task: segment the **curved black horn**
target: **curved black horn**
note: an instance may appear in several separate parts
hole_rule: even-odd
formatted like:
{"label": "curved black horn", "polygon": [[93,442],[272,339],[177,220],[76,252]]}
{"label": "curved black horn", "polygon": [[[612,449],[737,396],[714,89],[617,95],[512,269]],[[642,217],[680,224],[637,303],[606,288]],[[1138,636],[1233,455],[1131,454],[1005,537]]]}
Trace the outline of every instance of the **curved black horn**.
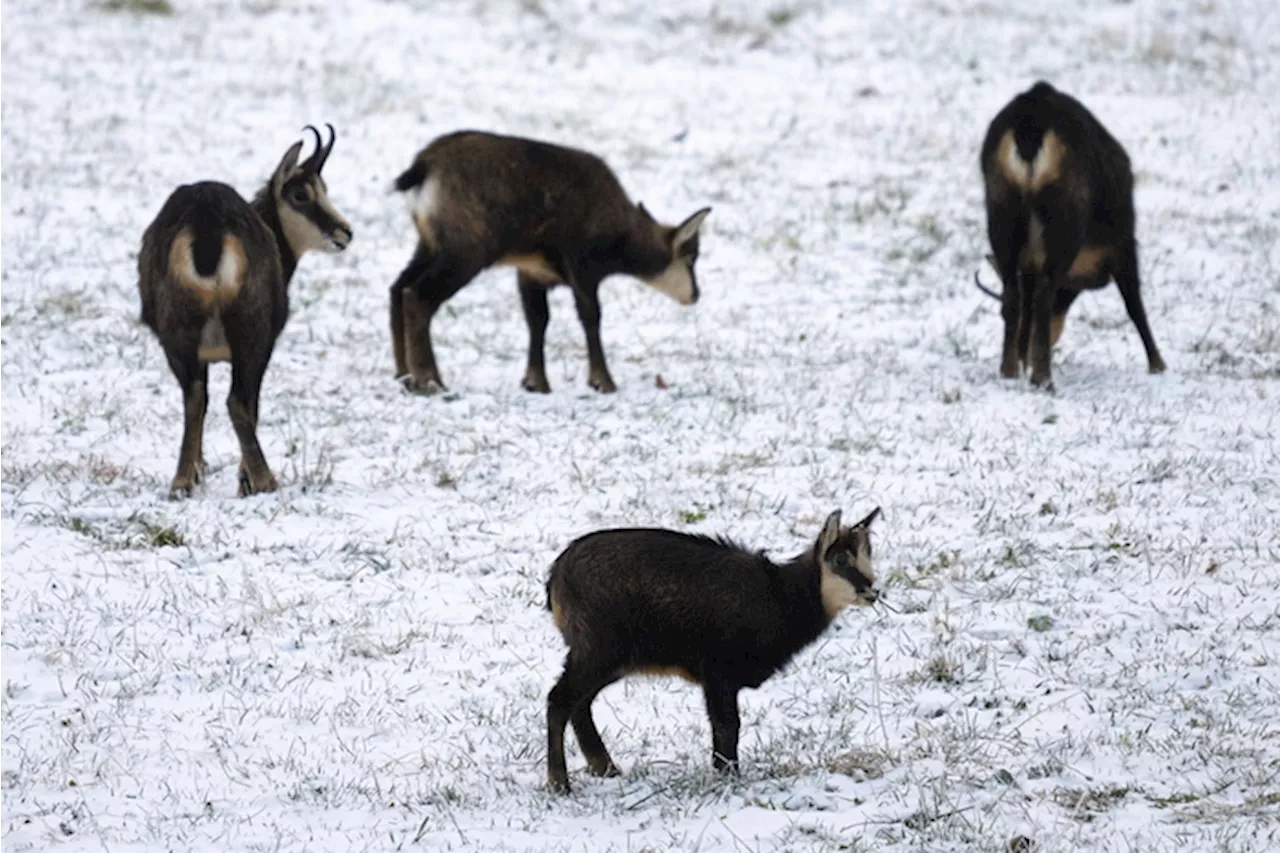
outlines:
{"label": "curved black horn", "polygon": [[308,125],[304,127],[304,131],[311,131],[315,138],[315,148],[313,152],[300,167],[301,170],[318,173],[320,168],[323,164],[323,157],[321,156],[324,148],[320,132],[314,126]]}
{"label": "curved black horn", "polygon": [[333,124],[325,123],[330,136],[328,145],[326,147],[318,169],[323,167],[327,160],[331,152],[336,141],[336,131],[332,125]]}
{"label": "curved black horn", "polygon": [[979,272],[975,270],[974,277],[974,282],[978,289],[988,296],[999,301],[1002,301],[1002,295],[993,291],[985,286],[981,281]]}

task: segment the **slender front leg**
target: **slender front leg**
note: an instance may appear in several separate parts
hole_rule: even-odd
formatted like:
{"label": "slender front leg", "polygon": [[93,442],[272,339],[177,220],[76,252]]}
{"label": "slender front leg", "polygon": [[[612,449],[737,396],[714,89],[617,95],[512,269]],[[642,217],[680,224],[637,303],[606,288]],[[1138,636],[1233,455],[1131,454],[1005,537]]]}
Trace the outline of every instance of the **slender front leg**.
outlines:
{"label": "slender front leg", "polygon": [[739,770],[738,759],[738,744],[740,721],[737,697],[738,688],[709,677],[704,684],[704,696],[713,734],[713,766],[717,771],[737,774]]}
{"label": "slender front leg", "polygon": [[616,391],[616,386],[610,375],[606,364],[600,337],[601,311],[598,298],[599,281],[582,282],[580,278],[578,286],[574,287],[575,304],[585,333],[589,360],[589,385],[601,393],[611,393]]}
{"label": "slender front leg", "polygon": [[532,392],[549,393],[550,387],[545,373],[544,356],[545,333],[549,320],[549,312],[547,286],[520,273],[517,279],[525,318],[529,331],[529,343],[527,367],[522,383],[524,389]]}
{"label": "slender front leg", "polygon": [[1035,387],[1045,386],[1047,390],[1053,390],[1051,368],[1051,311],[1054,299],[1055,280],[1048,275],[1041,275],[1038,279],[1032,298],[1031,337],[1031,365],[1032,369],[1031,382]]}
{"label": "slender front leg", "polygon": [[1018,266],[1019,256],[1027,235],[1027,219],[1018,202],[988,198],[988,235],[1002,283],[1002,317],[1004,321],[1004,333],[1000,373],[1003,378],[1016,378],[1020,373],[1019,331],[1024,310],[1023,300],[1028,298],[1022,287]]}
{"label": "slender front leg", "polygon": [[1042,190],[1037,202],[1036,214],[1043,224],[1045,259],[1043,273],[1038,282],[1034,293],[1031,347],[1032,385],[1053,391],[1053,384],[1051,368],[1052,350],[1051,320],[1058,297],[1058,292],[1070,289],[1070,269],[1084,244],[1084,221],[1078,208],[1077,200],[1060,188],[1053,186]]}
{"label": "slender front leg", "polygon": [[1127,312],[1140,334],[1147,356],[1150,374],[1165,372],[1166,366],[1160,354],[1149,327],[1144,305],[1141,296],[1136,245],[1136,241],[1127,241],[1121,250],[1115,273],[1115,278],[1125,304]]}

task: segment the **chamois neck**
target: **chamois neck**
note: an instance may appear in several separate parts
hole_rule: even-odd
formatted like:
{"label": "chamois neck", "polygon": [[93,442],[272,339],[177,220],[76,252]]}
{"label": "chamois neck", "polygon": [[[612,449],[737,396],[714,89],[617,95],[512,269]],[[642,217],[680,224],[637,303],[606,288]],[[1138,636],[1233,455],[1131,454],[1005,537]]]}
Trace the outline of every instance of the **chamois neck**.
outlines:
{"label": "chamois neck", "polygon": [[271,190],[271,186],[268,182],[256,195],[251,205],[267,225],[274,235],[282,268],[283,282],[287,289],[298,263],[298,257],[289,243],[283,229],[274,195]]}
{"label": "chamois neck", "polygon": [[818,636],[834,619],[835,613],[831,613],[824,600],[822,585],[822,573],[812,547],[779,566],[778,573],[783,582],[781,591],[791,615],[793,625],[804,628],[807,642]]}
{"label": "chamois neck", "polygon": [[671,254],[666,238],[667,229],[637,211],[631,222],[628,232],[623,236],[621,257],[622,273],[643,279],[647,279],[660,275],[671,263]]}

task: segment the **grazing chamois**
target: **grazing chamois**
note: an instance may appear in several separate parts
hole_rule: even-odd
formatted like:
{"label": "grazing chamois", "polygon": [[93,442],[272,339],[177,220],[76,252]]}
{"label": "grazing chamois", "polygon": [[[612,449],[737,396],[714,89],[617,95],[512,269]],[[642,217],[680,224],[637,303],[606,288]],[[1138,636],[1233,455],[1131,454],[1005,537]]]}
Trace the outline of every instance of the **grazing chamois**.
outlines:
{"label": "grazing chamois", "polygon": [[549,321],[547,289],[561,283],[571,287],[587,343],[590,386],[603,393],[617,389],[607,368],[600,336],[601,313],[598,292],[603,279],[618,272],[636,277],[684,305],[695,304],[699,295],[694,269],[699,247],[698,231],[710,208],[703,208],[674,228],[657,222],[642,205],[632,204],[611,169],[597,155],[540,141],[463,130],[436,138],[393,183],[396,190],[411,193],[411,212],[420,239],[414,255],[390,289],[391,325],[396,374],[410,391],[431,393],[445,388],[433,354],[429,325],[440,306],[482,271],[493,266],[514,266],[530,338],[527,369],[521,385],[530,392],[550,392],[544,365],[544,334]]}
{"label": "grazing chamois", "polygon": [[188,496],[203,476],[203,427],[207,404],[208,363],[230,361],[232,372],[228,409],[240,446],[239,495],[275,491],[279,486],[264,457],[256,435],[260,386],[275,344],[288,316],[288,285],[302,254],[309,250],[342,251],[352,238],[352,228],[330,203],[321,173],[337,137],[331,125],[327,147],[316,129],[308,126],[316,138],[316,150],[299,166],[302,140],[290,146],[266,185],[248,203],[229,185],[210,181],[181,186],[172,193],[144,234],[138,261],[142,321],[155,332],[183,392],[185,425],[177,471],[171,485],[170,497]]}
{"label": "grazing chamois", "polygon": [[547,584],[547,605],[569,649],[563,673],[548,695],[548,784],[553,791],[570,790],[564,755],[564,727],[571,722],[591,774],[612,777],[620,772],[608,753],[593,720],[591,705],[600,690],[631,674],[674,674],[701,685],[712,729],[713,767],[722,771],[737,772],[739,726],[738,691],[758,687],[819,636],[841,611],[852,604],[872,604],[879,598],[872,561],[870,525],[881,514],[878,507],[853,527],[841,527],[841,511],[831,513],[812,547],[783,565],[726,541],[661,529],[623,529],[594,532],[574,541],[554,561]]}
{"label": "grazing chamois", "polygon": [[1052,387],[1051,350],[1061,332],[1069,307],[1082,290],[1104,287],[1114,276],[1130,317],[1141,336],[1152,374],[1166,369],[1150,331],[1140,292],[1131,166],[1126,151],[1079,101],[1042,81],[1015,97],[991,122],[982,147],[981,168],[984,177],[988,232],[996,267],[1003,284],[1002,313],[1005,325],[1001,375],[1015,379],[1029,360],[1033,385]]}

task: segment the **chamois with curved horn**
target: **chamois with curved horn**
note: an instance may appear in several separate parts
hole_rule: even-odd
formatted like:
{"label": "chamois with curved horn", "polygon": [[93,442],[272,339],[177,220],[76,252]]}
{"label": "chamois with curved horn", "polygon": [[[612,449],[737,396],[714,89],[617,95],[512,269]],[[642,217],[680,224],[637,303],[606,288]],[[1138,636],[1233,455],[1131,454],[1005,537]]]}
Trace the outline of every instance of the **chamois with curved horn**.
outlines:
{"label": "chamois with curved horn", "polygon": [[337,138],[331,124],[327,146],[317,129],[308,125],[316,140],[314,153],[299,165],[302,140],[289,147],[272,175],[250,203],[225,183],[209,181],[180,186],[171,194],[144,235],[138,261],[142,321],[156,334],[183,393],[185,425],[176,473],[171,484],[170,497],[188,496],[204,474],[203,427],[207,404],[208,364],[230,361],[232,372],[228,409],[240,446],[239,495],[273,491],[279,486],[264,457],[256,433],[261,384],[275,344],[288,316],[288,287],[301,255],[310,250],[340,252],[352,239],[352,227],[332,205],[321,172]]}

